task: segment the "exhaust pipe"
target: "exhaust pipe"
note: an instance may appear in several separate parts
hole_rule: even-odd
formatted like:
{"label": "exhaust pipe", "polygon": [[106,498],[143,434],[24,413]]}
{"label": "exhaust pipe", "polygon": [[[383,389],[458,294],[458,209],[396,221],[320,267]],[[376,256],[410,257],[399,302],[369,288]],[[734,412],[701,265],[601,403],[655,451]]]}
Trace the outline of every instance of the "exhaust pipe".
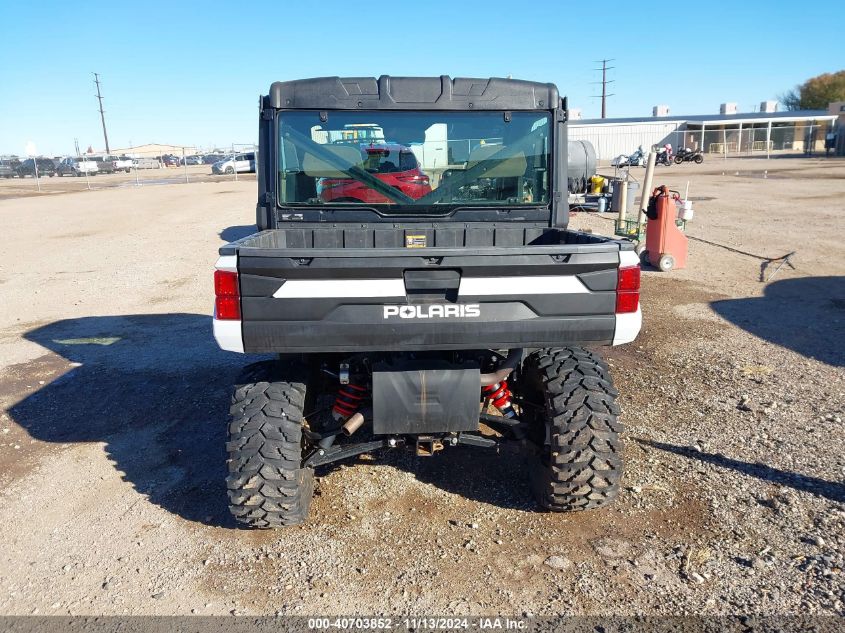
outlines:
{"label": "exhaust pipe", "polygon": [[510,375],[519,363],[522,357],[523,350],[520,348],[515,349],[511,349],[503,363],[495,372],[480,374],[480,383],[482,387],[491,386],[504,380]]}
{"label": "exhaust pipe", "polygon": [[353,414],[343,425],[342,430],[345,436],[350,436],[358,430],[364,423],[367,417],[371,417],[371,411],[368,409],[363,409]]}

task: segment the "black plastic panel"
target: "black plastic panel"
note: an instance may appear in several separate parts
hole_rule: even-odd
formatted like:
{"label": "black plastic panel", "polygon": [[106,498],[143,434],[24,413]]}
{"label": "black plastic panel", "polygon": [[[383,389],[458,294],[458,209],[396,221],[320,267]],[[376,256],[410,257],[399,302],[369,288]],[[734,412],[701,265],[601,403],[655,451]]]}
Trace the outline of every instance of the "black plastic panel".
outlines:
{"label": "black plastic panel", "polygon": [[384,75],[378,78],[370,77],[347,78],[335,77],[315,78],[272,83],[269,93],[269,106],[278,109],[370,109],[487,110],[551,110],[559,106],[559,92],[554,84],[499,78],[404,77],[393,77]]}
{"label": "black plastic panel", "polygon": [[460,367],[441,361],[410,361],[395,365],[382,363],[374,365],[372,377],[373,429],[374,434],[415,434],[468,431],[477,431],[479,424],[480,371],[478,366],[468,365]]}
{"label": "black plastic panel", "polygon": [[[410,225],[401,223],[379,224],[357,224],[352,222],[340,224],[298,224],[290,227],[262,231],[220,248],[220,255],[265,256],[286,255],[291,253],[273,253],[272,250],[311,249],[333,255],[345,255],[337,250],[365,250],[367,256],[373,256],[372,249],[394,249],[413,250],[417,254],[427,254],[430,249],[458,248],[467,253],[479,254],[472,249],[533,247],[522,252],[543,252],[540,247],[551,247],[589,245],[589,249],[567,248],[562,254],[582,252],[601,252],[614,253],[634,247],[630,243],[592,234],[533,225],[514,226],[503,223],[474,224],[468,223],[422,223]],[[406,249],[407,235],[425,235],[425,249]],[[559,247],[553,252],[562,252]]]}
{"label": "black plastic panel", "polygon": [[480,323],[477,319],[470,321],[451,321],[436,327],[429,323],[412,322],[389,324],[370,324],[304,321],[273,321],[267,322],[243,321],[243,336],[245,353],[293,353],[389,351],[457,350],[481,348],[506,349],[517,347],[547,347],[571,345],[606,345],[612,342],[615,329],[615,316],[540,318],[513,321],[507,320]]}

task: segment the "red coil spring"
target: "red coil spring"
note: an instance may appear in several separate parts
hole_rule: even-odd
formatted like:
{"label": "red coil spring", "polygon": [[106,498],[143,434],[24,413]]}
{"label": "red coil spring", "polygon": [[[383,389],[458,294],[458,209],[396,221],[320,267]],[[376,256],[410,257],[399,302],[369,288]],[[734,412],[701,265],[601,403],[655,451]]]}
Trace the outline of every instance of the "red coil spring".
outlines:
{"label": "red coil spring", "polygon": [[511,404],[512,394],[508,387],[507,380],[483,388],[484,395],[492,401],[493,405],[508,417],[512,417],[514,414]]}
{"label": "red coil spring", "polygon": [[367,396],[367,390],[365,387],[351,383],[340,386],[332,410],[338,416],[347,419],[359,410],[361,403]]}

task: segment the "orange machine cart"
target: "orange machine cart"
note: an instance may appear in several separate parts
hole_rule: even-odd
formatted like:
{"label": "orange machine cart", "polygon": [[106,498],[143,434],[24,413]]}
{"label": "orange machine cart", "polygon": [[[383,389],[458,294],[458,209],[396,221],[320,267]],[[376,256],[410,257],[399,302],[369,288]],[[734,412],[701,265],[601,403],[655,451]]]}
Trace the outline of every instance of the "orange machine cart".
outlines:
{"label": "orange machine cart", "polygon": [[679,226],[678,213],[676,202],[681,197],[676,192],[672,192],[664,185],[655,189],[649,201],[647,212],[648,219],[646,229],[646,250],[643,256],[647,258],[649,263],[665,272],[674,269],[681,269],[686,267],[688,252],[688,240]]}

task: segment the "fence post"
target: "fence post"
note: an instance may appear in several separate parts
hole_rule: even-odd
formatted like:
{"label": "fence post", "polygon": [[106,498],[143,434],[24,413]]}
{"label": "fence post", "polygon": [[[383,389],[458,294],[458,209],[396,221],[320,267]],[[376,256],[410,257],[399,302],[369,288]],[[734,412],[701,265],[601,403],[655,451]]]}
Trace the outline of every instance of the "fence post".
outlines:
{"label": "fence post", "polygon": [[185,177],[185,180],[186,184],[189,182],[188,177],[187,164],[185,158],[185,149],[183,145],[182,150],[182,159]]}
{"label": "fence post", "polygon": [[232,160],[234,176],[234,180],[237,182],[238,181],[237,164],[234,144],[233,142],[232,147]]}
{"label": "fence post", "polygon": [[[89,191],[91,190],[90,183],[89,173],[87,168],[83,171],[85,171],[86,182],[87,188]],[[79,155],[77,157],[79,160]],[[88,160],[84,161],[87,162],[87,161]]]}
{"label": "fence post", "polygon": [[771,136],[771,120],[768,121],[766,141],[767,161],[770,157],[770,142]]}

